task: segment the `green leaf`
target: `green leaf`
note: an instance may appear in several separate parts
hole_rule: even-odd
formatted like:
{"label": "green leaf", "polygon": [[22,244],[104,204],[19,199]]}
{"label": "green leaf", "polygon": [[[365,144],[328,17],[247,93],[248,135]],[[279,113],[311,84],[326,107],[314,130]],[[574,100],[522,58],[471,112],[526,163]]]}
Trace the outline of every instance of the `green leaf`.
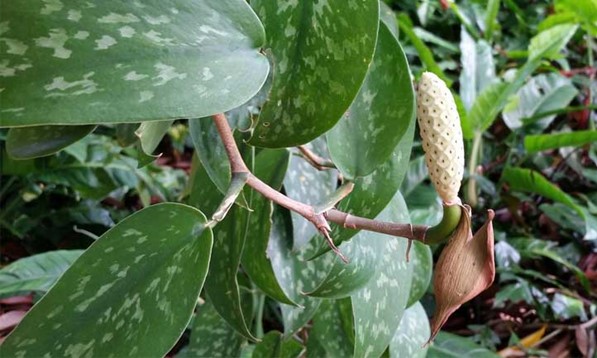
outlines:
{"label": "green leaf", "polygon": [[298,358],[302,350],[302,345],[293,339],[284,339],[284,336],[280,332],[274,331],[270,331],[263,337],[262,341],[257,344],[252,354],[252,357],[259,358]]}
{"label": "green leaf", "polygon": [[464,28],[461,28],[461,40],[460,45],[462,69],[459,80],[460,86],[460,96],[466,109],[470,110],[475,100],[484,89],[496,81],[495,66],[490,44],[483,40],[475,41]]}
{"label": "green leaf", "polygon": [[[511,130],[530,123],[524,119],[529,118],[542,113],[565,107],[574,99],[578,92],[570,80],[558,74],[553,73],[539,75],[532,78],[513,96],[510,99],[504,110],[503,115],[504,121]],[[540,121],[540,127],[545,128],[557,115],[553,115],[544,117]]]}
{"label": "green leaf", "polygon": [[198,157],[210,178],[221,193],[226,193],[231,177],[230,166],[224,146],[221,140],[214,122],[211,118],[189,119],[189,131]]}
{"label": "green leaf", "polygon": [[[214,229],[214,245],[209,273],[205,285],[205,290],[216,311],[238,332],[251,340],[255,340],[248,328],[247,321],[244,314],[237,274],[246,237],[249,212],[238,206],[232,206],[225,217]],[[206,208],[206,212],[213,214],[225,197],[215,187],[198,159],[194,159],[191,185],[190,202]]]}
{"label": "green leaf", "polygon": [[499,10],[500,4],[500,0],[490,0],[487,2],[487,6],[485,20],[485,37],[487,40],[491,40],[493,36],[493,32],[496,22],[497,17]]}
{"label": "green leaf", "polygon": [[203,166],[198,158],[197,152],[195,153],[192,159],[191,170],[187,187],[187,191],[189,196],[187,203],[192,206],[197,207],[201,207],[206,214],[211,215],[215,212],[223,197],[221,194],[217,195],[210,195],[210,193],[220,193],[211,180],[206,170]]}
{"label": "green leaf", "polygon": [[587,315],[584,308],[584,304],[582,300],[561,294],[556,292],[551,303],[551,308],[554,313],[558,319],[564,320],[573,318],[578,317],[582,321],[587,321]]}
{"label": "green leaf", "polygon": [[342,327],[343,323],[339,305],[333,300],[324,300],[320,306],[316,314],[313,319],[313,327],[310,333],[309,339],[314,338],[319,342],[326,352],[327,356],[334,357],[350,357],[353,352],[353,344],[346,335]]}
{"label": "green leaf", "polygon": [[569,270],[574,273],[574,274],[582,285],[587,291],[590,291],[590,284],[588,279],[585,274],[581,269],[564,258],[553,249],[555,243],[543,240],[533,239],[511,239],[510,241],[515,248],[517,248],[522,256],[528,259],[545,257],[558,263],[565,267]]}
{"label": "green leaf", "polygon": [[593,0],[559,0],[555,2],[556,14],[562,14],[566,15],[569,14],[574,15],[575,19],[573,19],[569,22],[575,23],[579,23],[583,29],[589,33],[589,36],[597,36],[597,1]]}
{"label": "green leaf", "polygon": [[415,48],[421,60],[426,67],[428,71],[432,72],[442,79],[446,83],[449,88],[452,84],[452,82],[445,74],[434,59],[433,54],[429,48],[417,35],[414,31],[412,23],[407,14],[402,13],[397,16],[399,29],[409,40]]}
{"label": "green leaf", "polygon": [[[369,238],[376,247],[374,251],[377,257],[377,272],[367,285],[351,296],[355,326],[355,357],[380,356],[386,349],[399,325],[405,309],[409,295],[413,272],[413,266],[406,263],[406,256],[407,240],[375,233]],[[410,222],[406,205],[401,194],[397,192],[390,203],[376,219],[386,221],[406,223]]]}
{"label": "green leaf", "polygon": [[[333,192],[337,184],[337,172],[334,170],[327,170],[321,171],[316,169],[303,158],[293,155],[290,159],[290,163],[284,179],[284,187],[287,196],[294,199],[310,205],[317,205],[325,201]],[[293,230],[293,250],[297,250],[305,246],[312,237],[318,233],[314,225],[299,214],[292,212],[291,214]],[[327,157],[328,153],[326,145],[325,138],[321,137],[304,146],[321,157]]]}
{"label": "green leaf", "polygon": [[536,59],[547,58],[551,59],[558,55],[560,51],[567,43],[577,30],[578,25],[574,24],[562,24],[550,28],[541,32],[532,38],[529,45],[529,61]]}
{"label": "green leaf", "polygon": [[78,141],[93,131],[97,127],[94,125],[86,125],[84,126],[38,126],[23,128],[13,128],[9,130],[6,140],[6,149],[9,155],[15,159],[29,159],[51,155],[59,151],[73,143]]}
{"label": "green leaf", "polygon": [[170,121],[166,121],[146,122],[142,123],[137,130],[136,133],[140,140],[141,147],[144,153],[151,156],[160,143],[162,139],[169,129],[173,122],[171,119]]}
{"label": "green leaf", "polygon": [[297,1],[281,4],[276,0],[258,0],[250,2],[264,24],[268,37],[266,46],[273,62],[273,86],[268,100],[264,105],[250,141],[253,145],[268,147],[287,147],[307,143],[329,130],[341,117],[355,97],[364,79],[374,53],[379,19],[379,0],[348,2],[341,0],[329,0],[325,2]]}
{"label": "green leaf", "polygon": [[181,358],[188,357],[237,357],[240,355],[241,345],[244,339],[221,318],[211,303],[207,302],[198,306],[198,312],[193,321],[189,343],[183,354],[176,355]]}
{"label": "green leaf", "polygon": [[89,6],[80,3],[33,0],[25,6],[15,2],[3,2],[0,8],[3,20],[0,32],[10,46],[4,46],[0,56],[0,70],[3,76],[0,126],[25,126],[49,124],[91,124],[203,117],[228,110],[243,104],[259,91],[269,72],[268,60],[258,52],[264,41],[264,29],[246,2],[242,0],[201,0],[190,2],[184,0],[132,2],[106,1]]}
{"label": "green leaf", "polygon": [[338,256],[334,260],[332,266],[324,280],[320,282],[314,290],[305,294],[313,297],[330,298],[340,298],[349,296],[355,291],[366,285],[377,271],[377,264],[378,256],[374,251],[377,247],[372,239],[376,235],[368,231],[363,231],[358,233],[352,240],[342,243],[339,248],[344,255],[349,258],[349,263],[344,263]]}
{"label": "green leaf", "polygon": [[223,220],[214,228],[214,245],[211,263],[205,285],[207,295],[220,315],[241,334],[251,340],[256,340],[248,328],[248,321],[243,313],[241,298],[237,276],[246,237],[249,212],[238,206],[233,206]]}
{"label": "green leaf", "polygon": [[131,215],[100,237],[64,274],[56,284],[28,314],[21,323],[6,339],[0,347],[0,355],[38,357],[49,354],[56,356],[84,356],[88,355],[107,356],[164,356],[183,333],[190,318],[207,272],[212,244],[212,231],[205,227],[206,219],[200,211],[182,204],[167,203],[152,206]]}
{"label": "green leaf", "polygon": [[410,256],[413,268],[413,277],[408,300],[407,307],[410,307],[422,298],[430,284],[432,275],[433,263],[433,259],[432,252],[430,247],[418,241],[413,241]]}
{"label": "green leaf", "polygon": [[429,338],[430,334],[430,327],[428,317],[423,307],[419,301],[414,304],[405,311],[399,326],[391,340],[389,348],[390,350],[390,357],[394,357],[398,358],[402,357],[421,358],[425,358],[429,347],[425,344]]}
{"label": "green leaf", "polygon": [[447,41],[440,37],[420,27],[414,27],[413,30],[416,35],[422,40],[428,43],[430,43],[442,48],[449,52],[455,53],[459,53],[459,48],[450,41]]}
{"label": "green leaf", "polygon": [[138,138],[135,132],[138,128],[140,126],[139,123],[125,123],[119,124],[114,125],[115,129],[115,136],[119,145],[124,148],[129,146],[137,142]]}
{"label": "green leaf", "polygon": [[429,347],[427,358],[448,358],[452,357],[457,358],[499,358],[499,356],[495,353],[474,343],[470,338],[462,337],[446,332],[440,331],[433,342]]}
{"label": "green leaf", "polygon": [[529,48],[530,56],[526,64],[517,70],[513,80],[507,84],[499,82],[493,84],[485,88],[474,102],[469,114],[466,118],[467,123],[463,123],[463,129],[467,128],[470,130],[463,130],[463,134],[466,139],[472,139],[475,132],[483,132],[488,129],[502,110],[507,105],[510,98],[521,88],[528,77],[538,68],[541,63],[541,59],[553,52],[558,52],[564,47],[576,30],[576,26],[562,25],[540,33],[531,39],[531,44]]}
{"label": "green leaf", "polygon": [[345,177],[350,180],[368,175],[381,165],[388,160],[397,144],[406,133],[415,115],[414,105],[414,93],[410,77],[410,72],[405,55],[396,39],[390,32],[384,23],[380,24],[374,57],[364,82],[356,98],[342,118],[327,134],[329,150],[333,161]]}
{"label": "green leaf", "polygon": [[[374,218],[386,207],[400,186],[408,167],[415,127],[415,121],[413,117],[406,133],[395,148],[393,153],[389,160],[387,161],[371,174],[365,177],[357,179],[353,190],[349,196],[338,204],[338,209],[345,212],[368,218]],[[337,245],[355,235],[358,231],[341,227],[340,225],[333,225],[331,235]]]}
{"label": "green leaf", "polygon": [[6,266],[0,270],[0,297],[6,297],[33,291],[45,293],[73,262],[82,254],[83,250],[58,250],[35,255],[18,260]]}
{"label": "green leaf", "polygon": [[467,118],[470,124],[466,124],[467,127],[472,128],[472,131],[464,131],[463,134],[466,139],[471,139],[475,132],[481,132],[488,128],[493,122],[503,107],[506,103],[506,93],[508,90],[508,84],[500,82],[496,82],[486,87],[482,92],[480,92],[473,103]]}
{"label": "green leaf", "polygon": [[399,32],[398,25],[396,19],[396,15],[393,10],[389,5],[382,1],[380,1],[380,20],[384,23],[395,38],[398,39],[399,37]]}
{"label": "green leaf", "polygon": [[[245,246],[241,260],[244,270],[256,286],[269,296],[280,302],[291,305],[297,305],[286,294],[279,285],[272,267],[270,250],[268,245],[272,223],[273,205],[270,201],[253,191],[250,206],[253,211],[249,217],[247,233],[250,243]],[[256,176],[276,190],[280,189],[289,161],[289,152],[285,150],[272,150],[264,149],[257,156],[254,171]]]}
{"label": "green leaf", "polygon": [[322,300],[303,295],[302,292],[306,292],[314,289],[319,281],[324,278],[332,261],[333,253],[322,256],[315,260],[307,261],[292,251],[292,229],[291,218],[287,211],[276,207],[274,210],[272,228],[268,247],[269,253],[276,276],[280,285],[291,299],[301,306],[297,307],[281,304],[285,336],[290,336],[302,327],[312,318],[320,304]]}
{"label": "green leaf", "polygon": [[503,172],[501,180],[506,181],[509,185],[511,190],[537,194],[542,196],[564,204],[578,212],[578,206],[570,196],[553,184],[540,173],[529,169],[507,167]]}
{"label": "green leaf", "polygon": [[540,151],[572,146],[576,147],[595,142],[597,141],[597,130],[585,130],[583,131],[577,131],[566,133],[535,135],[529,135],[524,137],[524,145],[526,150],[531,153]]}
{"label": "green leaf", "polygon": [[585,220],[585,240],[592,240],[597,239],[597,222],[587,210],[576,203],[573,198],[553,184],[540,173],[529,169],[507,167],[503,172],[501,180],[509,183],[511,190],[523,192],[528,192],[537,194],[563,204],[574,210],[577,214]]}

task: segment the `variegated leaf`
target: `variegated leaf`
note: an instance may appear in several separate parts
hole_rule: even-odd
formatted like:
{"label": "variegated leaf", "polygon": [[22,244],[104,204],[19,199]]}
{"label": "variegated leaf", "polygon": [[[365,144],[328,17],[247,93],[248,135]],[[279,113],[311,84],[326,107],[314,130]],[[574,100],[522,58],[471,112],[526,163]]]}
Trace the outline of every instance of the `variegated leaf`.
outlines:
{"label": "variegated leaf", "polygon": [[268,36],[266,47],[270,50],[273,63],[273,87],[262,111],[250,142],[255,145],[267,147],[287,147],[306,143],[316,138],[331,128],[340,118],[355,97],[363,81],[374,52],[379,18],[379,0],[329,0],[316,2],[308,1],[254,0],[251,4],[263,22]]}
{"label": "variegated leaf", "polygon": [[45,124],[89,124],[115,122],[133,122],[207,116],[234,108],[244,103],[259,91],[269,72],[268,60],[258,52],[265,39],[263,26],[244,0],[169,0],[84,2],[71,0],[28,0],[24,2],[3,1],[0,7],[2,18],[0,24],[0,88],[2,99],[0,106],[1,126],[27,126]]}

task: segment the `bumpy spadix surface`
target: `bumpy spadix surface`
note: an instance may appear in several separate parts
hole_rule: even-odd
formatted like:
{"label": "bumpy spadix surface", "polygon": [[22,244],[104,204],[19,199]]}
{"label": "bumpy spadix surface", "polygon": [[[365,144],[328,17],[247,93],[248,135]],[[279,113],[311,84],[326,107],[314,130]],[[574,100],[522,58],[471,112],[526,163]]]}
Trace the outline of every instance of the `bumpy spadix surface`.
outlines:
{"label": "bumpy spadix surface", "polygon": [[443,81],[434,74],[426,71],[422,76],[417,91],[417,114],[427,165],[431,179],[439,195],[445,203],[451,203],[458,202],[458,194],[463,176],[464,166],[464,151],[462,133],[459,117],[452,94]]}

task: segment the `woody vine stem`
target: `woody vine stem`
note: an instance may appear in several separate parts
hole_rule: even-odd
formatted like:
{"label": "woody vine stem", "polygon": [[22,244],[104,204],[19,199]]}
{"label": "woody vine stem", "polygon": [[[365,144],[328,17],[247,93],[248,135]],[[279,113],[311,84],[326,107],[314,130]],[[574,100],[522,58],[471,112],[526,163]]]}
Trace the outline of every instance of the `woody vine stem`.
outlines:
{"label": "woody vine stem", "polygon": [[314,207],[295,200],[274,189],[262,181],[250,172],[243,159],[232,135],[232,131],[224,114],[215,114],[213,119],[220,137],[224,145],[229,161],[232,174],[238,174],[247,175],[246,184],[266,198],[279,205],[299,214],[312,223],[325,238],[333,251],[346,261],[346,259],[335,246],[330,236],[330,227],[328,221],[341,225],[346,228],[371,231],[418,241],[425,243],[435,243],[426,233],[434,231],[427,226],[379,221],[356,216],[332,208],[321,212],[317,211]]}

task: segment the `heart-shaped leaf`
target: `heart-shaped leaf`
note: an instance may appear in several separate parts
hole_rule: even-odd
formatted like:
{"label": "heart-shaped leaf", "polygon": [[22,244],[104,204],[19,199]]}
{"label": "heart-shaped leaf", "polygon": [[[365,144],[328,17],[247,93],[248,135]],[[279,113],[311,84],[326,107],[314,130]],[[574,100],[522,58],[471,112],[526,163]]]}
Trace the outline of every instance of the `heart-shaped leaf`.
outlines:
{"label": "heart-shaped leaf", "polygon": [[258,52],[264,41],[264,29],[247,3],[242,0],[201,0],[190,2],[183,0],[131,2],[107,1],[91,3],[32,0],[25,6],[17,2],[3,2],[0,8],[2,15],[2,37],[12,45],[3,47],[0,56],[2,83],[1,126],[26,126],[44,124],[90,124],[204,117],[231,109],[244,103],[257,93],[266,79],[269,69],[268,60]]}
{"label": "heart-shaped leaf", "polygon": [[355,2],[348,2],[344,0],[331,0],[324,2],[301,1],[283,2],[276,0],[258,0],[250,2],[264,24],[268,35],[267,44],[273,63],[273,87],[263,108],[250,143],[258,146],[271,147],[287,147],[306,143],[316,138],[331,128],[340,118],[355,97],[362,83],[373,55],[379,19],[379,0],[366,0]]}
{"label": "heart-shaped leaf", "polygon": [[[273,205],[270,201],[257,193],[247,193],[250,198],[250,206],[253,211],[250,216],[247,231],[248,243],[244,249],[241,261],[244,269],[255,285],[268,295],[280,302],[292,305],[296,305],[286,294],[280,286],[273,270],[268,245],[272,223]],[[285,150],[274,150],[264,149],[257,156],[254,170],[254,174],[270,186],[276,189],[280,189],[289,161],[289,152]]]}
{"label": "heart-shaped leaf", "polygon": [[321,303],[321,299],[305,296],[302,292],[313,290],[320,281],[324,279],[333,258],[333,252],[311,261],[303,261],[297,254],[292,252],[292,225],[289,213],[276,206],[272,218],[273,222],[268,250],[276,276],[280,285],[291,299],[301,306],[297,307],[281,304],[285,335],[289,336],[298,330],[312,318]]}
{"label": "heart-shaped leaf", "polygon": [[[228,212],[224,220],[219,223],[214,229],[214,246],[208,275],[206,279],[205,288],[207,295],[220,315],[241,334],[252,340],[256,340],[249,330],[242,306],[237,274],[245,242],[249,212],[238,206],[233,206]],[[220,195],[218,191],[206,194],[207,196]]]}
{"label": "heart-shaped leaf", "polygon": [[[355,185],[353,190],[348,197],[341,201],[338,205],[339,210],[352,214],[368,218],[374,218],[387,206],[400,186],[408,168],[415,126],[415,119],[413,115],[406,134],[402,138],[389,159],[370,175],[355,180]],[[333,224],[331,236],[337,246],[354,236],[358,231]],[[322,242],[320,250],[315,256],[329,250],[329,246]]]}
{"label": "heart-shaped leaf", "polygon": [[202,118],[198,119],[189,119],[189,131],[198,157],[211,179],[221,193],[226,193],[231,177],[230,165],[228,161],[228,157],[213,120],[210,118]]}
{"label": "heart-shaped leaf", "polygon": [[83,126],[37,126],[22,128],[13,128],[9,130],[6,140],[6,149],[9,155],[15,159],[29,159],[51,155],[76,142],[91,133],[96,127],[95,125],[85,125]]}
{"label": "heart-shaped leaf", "polygon": [[395,358],[407,357],[418,358],[425,358],[429,347],[425,345],[430,334],[430,330],[429,321],[425,310],[419,301],[414,304],[405,311],[401,321],[390,343],[390,357]]}
{"label": "heart-shaped leaf", "polygon": [[295,358],[299,357],[302,350],[302,345],[294,339],[284,339],[284,336],[280,332],[274,331],[270,331],[264,336],[262,341],[257,344],[253,352],[252,357],[267,358]]}
{"label": "heart-shaped leaf", "polygon": [[198,306],[197,310],[198,312],[192,324],[191,333],[189,344],[182,353],[176,355],[181,358],[188,357],[235,357],[239,356],[242,342],[245,340],[221,318],[210,302],[206,302]]}
{"label": "heart-shaped leaf", "polygon": [[342,326],[343,324],[340,310],[340,305],[335,304],[338,301],[330,300],[324,300],[320,306],[316,314],[313,319],[313,327],[310,333],[309,340],[313,337],[322,345],[328,356],[333,357],[348,357],[352,355],[353,351],[353,344],[345,333]]}
{"label": "heart-shaped leaf", "polygon": [[374,57],[364,82],[355,99],[340,121],[327,134],[329,150],[333,160],[336,165],[346,178],[351,179],[368,175],[387,160],[390,156],[402,137],[406,134],[411,121],[414,115],[414,92],[410,76],[410,72],[405,54],[396,39],[384,24],[380,23]]}
{"label": "heart-shaped leaf", "polygon": [[[337,170],[325,170],[321,171],[316,169],[303,158],[293,155],[290,160],[290,163],[284,179],[284,186],[287,196],[294,199],[310,205],[317,205],[325,201],[333,192],[337,184]],[[291,212],[293,231],[293,250],[297,250],[305,246],[308,242],[317,232],[313,224],[297,213]],[[322,157],[329,157],[324,136],[304,145],[314,153]]]}
{"label": "heart-shaped leaf", "polygon": [[407,307],[410,307],[422,298],[430,284],[432,275],[433,263],[433,258],[431,250],[429,246],[418,241],[413,241],[410,256],[411,265],[413,266],[413,277]]}
{"label": "heart-shaped leaf", "polygon": [[[412,265],[407,264],[406,260],[407,240],[380,234],[372,234],[375,236],[367,238],[376,246],[374,251],[377,257],[377,270],[372,279],[362,289],[351,295],[355,326],[355,357],[376,357],[381,355],[387,348],[400,322],[408,300],[413,272]],[[406,223],[410,222],[406,205],[401,195],[398,191],[392,199],[389,205],[377,216],[377,220]]]}
{"label": "heart-shaped leaf", "polygon": [[[187,326],[207,272],[212,244],[211,230],[205,227],[206,218],[200,211],[182,204],[167,203],[149,207],[128,217],[103,235],[68,269],[56,284],[30,312],[16,329],[6,339],[0,347],[0,355],[41,357],[48,354],[58,356],[163,356],[169,351]],[[162,329],[165,322],[170,329]]]}

